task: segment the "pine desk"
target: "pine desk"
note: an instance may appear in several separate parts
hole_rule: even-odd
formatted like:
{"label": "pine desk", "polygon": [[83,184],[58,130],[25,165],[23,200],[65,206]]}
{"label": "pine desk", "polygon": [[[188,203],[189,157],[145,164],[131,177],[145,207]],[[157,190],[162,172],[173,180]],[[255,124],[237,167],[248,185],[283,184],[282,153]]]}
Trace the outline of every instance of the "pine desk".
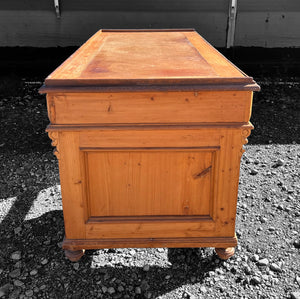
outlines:
{"label": "pine desk", "polygon": [[40,91],[47,94],[47,101],[50,124],[47,129],[59,163],[65,230],[63,246],[67,257],[74,261],[79,259],[86,249],[129,247],[215,247],[218,255],[224,259],[233,255],[236,244],[235,225],[240,163],[243,147],[252,128],[249,122],[252,102],[252,92],[260,89],[256,83],[232,64],[193,30],[103,30],[98,32],[48,77]]}

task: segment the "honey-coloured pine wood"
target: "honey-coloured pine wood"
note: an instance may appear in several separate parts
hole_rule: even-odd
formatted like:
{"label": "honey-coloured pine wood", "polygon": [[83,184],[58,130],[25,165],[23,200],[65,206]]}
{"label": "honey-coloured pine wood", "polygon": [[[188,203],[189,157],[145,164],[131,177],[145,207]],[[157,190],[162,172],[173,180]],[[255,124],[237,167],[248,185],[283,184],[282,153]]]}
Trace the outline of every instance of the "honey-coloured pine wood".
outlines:
{"label": "honey-coloured pine wood", "polygon": [[235,122],[245,123],[249,121],[252,101],[252,92],[248,91],[188,91],[186,92],[138,92],[132,93],[128,98],[128,92],[102,93],[74,93],[47,95],[49,116],[52,124],[119,124],[142,123],[156,124],[163,123],[216,123]]}
{"label": "honey-coloured pine wood", "polygon": [[207,89],[211,90],[218,89],[241,90],[248,89],[253,91],[260,89],[253,79],[242,72],[217,51],[194,30],[100,30],[92,37],[56,70],[45,79],[45,85],[40,92],[54,92],[58,90],[66,92],[72,92],[77,88],[96,92],[102,89],[110,90],[125,88],[129,91],[139,90],[141,87],[156,90],[166,87],[170,90],[181,88],[196,91]]}
{"label": "honey-coloured pine wood", "polygon": [[[128,150],[111,150],[86,152],[87,178],[89,182],[89,205],[91,217],[102,216],[115,216],[180,215],[208,215],[209,207],[213,153],[193,150],[178,149],[140,150],[130,149]],[[204,198],[201,205],[197,204],[199,197]]]}
{"label": "honey-coloured pine wood", "polygon": [[40,92],[46,92],[50,124],[47,129],[59,161],[65,228],[65,238],[63,244],[67,257],[73,261],[78,260],[86,249],[125,247],[215,247],[220,258],[226,259],[233,255],[237,243],[235,228],[240,159],[244,151],[243,147],[253,127],[249,122],[251,114],[252,93],[260,88],[256,83],[227,60],[193,30],[101,30],[47,78]]}
{"label": "honey-coloured pine wood", "polygon": [[226,248],[215,248],[215,250],[217,254],[221,259],[226,260],[233,256],[235,252],[235,251],[234,247],[230,247]]}

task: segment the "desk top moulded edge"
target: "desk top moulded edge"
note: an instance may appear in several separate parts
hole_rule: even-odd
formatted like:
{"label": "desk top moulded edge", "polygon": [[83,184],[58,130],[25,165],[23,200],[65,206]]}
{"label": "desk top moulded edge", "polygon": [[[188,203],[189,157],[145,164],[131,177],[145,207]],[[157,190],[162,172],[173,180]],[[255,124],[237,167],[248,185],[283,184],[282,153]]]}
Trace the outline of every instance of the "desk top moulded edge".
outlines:
{"label": "desk top moulded edge", "polygon": [[[164,29],[160,30],[100,30],[95,34],[72,55],[53,72],[46,78],[45,83],[39,90],[40,93],[61,92],[118,92],[164,91],[189,91],[212,90],[236,90],[259,91],[260,88],[253,79],[245,74],[229,61],[194,30],[192,29]],[[199,55],[206,65],[210,67],[212,76],[190,76],[187,74],[184,76],[165,76],[129,78],[124,77],[120,78],[118,76],[107,78],[103,77],[83,78],[82,74],[100,50],[106,37],[116,34],[122,35],[131,33],[146,34],[164,34],[164,38],[170,34],[177,33],[184,36],[185,43],[190,45]]]}

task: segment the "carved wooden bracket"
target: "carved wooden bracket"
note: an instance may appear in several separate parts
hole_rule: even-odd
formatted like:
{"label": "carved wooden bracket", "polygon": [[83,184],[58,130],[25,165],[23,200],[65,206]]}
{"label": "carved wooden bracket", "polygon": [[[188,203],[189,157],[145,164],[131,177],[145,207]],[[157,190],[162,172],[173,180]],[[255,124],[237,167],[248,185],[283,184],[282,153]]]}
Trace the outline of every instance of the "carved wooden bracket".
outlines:
{"label": "carved wooden bracket", "polygon": [[252,131],[253,127],[249,128],[246,128],[242,129],[241,134],[242,144],[240,152],[241,152],[241,157],[245,151],[244,147],[242,147],[248,143],[248,141],[247,137],[251,134],[251,129]]}
{"label": "carved wooden bracket", "polygon": [[58,132],[51,131],[47,133],[49,137],[52,141],[51,145],[54,147],[56,148],[53,150],[53,154],[57,157],[58,161],[60,158],[59,146],[58,137]]}

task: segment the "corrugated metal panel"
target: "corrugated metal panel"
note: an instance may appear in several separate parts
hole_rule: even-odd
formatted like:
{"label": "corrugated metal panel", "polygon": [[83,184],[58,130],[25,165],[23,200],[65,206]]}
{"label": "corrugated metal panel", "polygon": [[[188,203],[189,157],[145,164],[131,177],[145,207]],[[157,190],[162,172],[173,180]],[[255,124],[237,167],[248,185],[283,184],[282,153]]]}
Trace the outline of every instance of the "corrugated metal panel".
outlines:
{"label": "corrugated metal panel", "polygon": [[300,47],[300,0],[280,0],[248,1],[243,0],[238,2],[238,11],[236,23],[235,41],[234,45],[238,46],[278,47]]}
{"label": "corrugated metal panel", "polygon": [[[162,12],[160,11],[169,12],[175,11],[180,12],[188,12],[186,11],[195,12],[227,12],[228,6],[228,0],[150,0],[105,0],[60,0],[60,5],[63,11],[108,11],[123,12],[127,11]],[[53,10],[53,0],[44,0],[40,1],[34,0],[1,0],[1,10]]]}
{"label": "corrugated metal panel", "polygon": [[99,1],[93,0],[82,1],[76,0],[60,0],[61,18],[57,20],[54,8],[53,1],[42,1],[28,0],[24,1],[12,0],[2,0],[0,15],[0,38],[3,46],[37,46],[42,47],[79,45],[101,28],[194,28],[198,31],[213,44],[220,47],[225,46],[228,8],[228,0],[184,0],[146,0],[125,1],[117,0],[103,0]]}
{"label": "corrugated metal panel", "polygon": [[[56,18],[53,0],[44,0],[40,1],[32,0],[0,0],[0,46],[28,46],[39,47],[76,46],[80,45],[101,28],[194,28],[216,47],[225,47],[226,42],[229,0],[133,0],[129,1],[119,0],[60,0],[61,18]],[[238,0],[235,39],[234,46],[289,47],[300,47],[300,0]]]}
{"label": "corrugated metal panel", "polygon": [[268,12],[272,11],[272,12],[293,11],[299,11],[299,1],[297,0],[251,0],[253,1],[245,0],[238,0],[239,9],[242,11],[247,12]]}

